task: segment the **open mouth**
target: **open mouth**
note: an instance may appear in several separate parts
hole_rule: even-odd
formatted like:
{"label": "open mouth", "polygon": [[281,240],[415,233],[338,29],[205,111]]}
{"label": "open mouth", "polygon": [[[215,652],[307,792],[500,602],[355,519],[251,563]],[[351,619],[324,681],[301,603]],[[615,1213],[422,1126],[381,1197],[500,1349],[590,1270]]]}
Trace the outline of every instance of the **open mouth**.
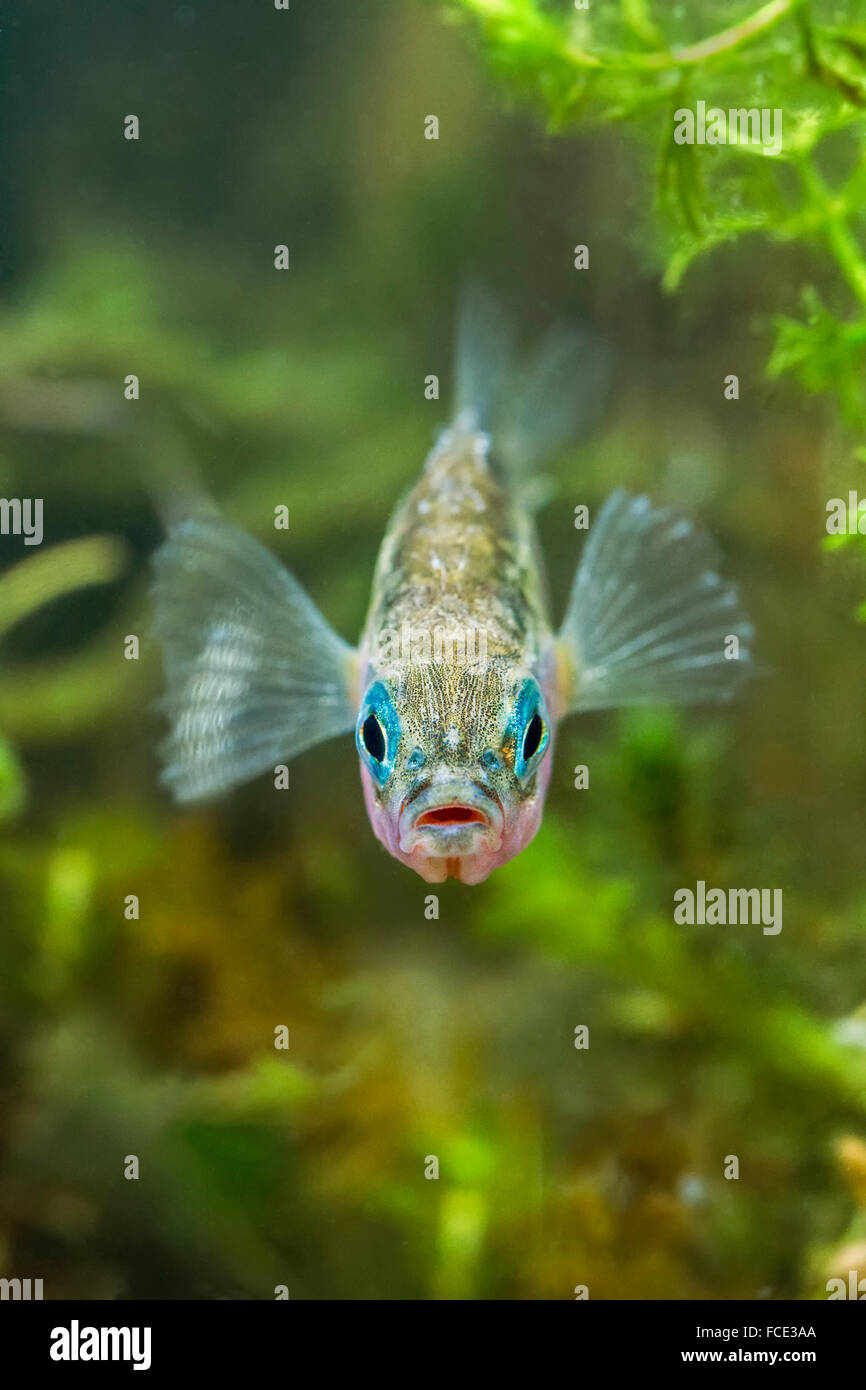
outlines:
{"label": "open mouth", "polygon": [[473,807],[462,805],[450,805],[431,809],[421,814],[415,822],[415,828],[459,826],[471,824],[488,825],[488,818],[481,811]]}
{"label": "open mouth", "polygon": [[503,811],[498,799],[491,791],[465,777],[450,776],[433,779],[405,801],[400,812],[398,827],[399,843],[402,853],[410,855],[417,851],[420,856],[431,859],[456,859],[489,851],[495,853],[501,844],[504,827]]}

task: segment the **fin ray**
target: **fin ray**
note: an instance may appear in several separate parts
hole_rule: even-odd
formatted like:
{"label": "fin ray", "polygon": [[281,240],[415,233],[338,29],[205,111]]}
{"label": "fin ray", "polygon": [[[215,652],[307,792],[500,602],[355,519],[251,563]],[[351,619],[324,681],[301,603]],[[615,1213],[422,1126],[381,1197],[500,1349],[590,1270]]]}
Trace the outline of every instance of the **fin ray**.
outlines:
{"label": "fin ray", "polygon": [[[560,634],[576,677],[568,708],[580,710],[659,702],[685,703],[729,700],[735,696],[753,671],[749,643],[754,631],[742,612],[735,587],[719,578],[713,541],[684,517],[669,508],[653,508],[649,500],[617,490],[608,499],[592,527],[577,572]],[[735,635],[739,641],[739,657],[725,657],[725,641]]]}
{"label": "fin ray", "polygon": [[455,373],[456,381],[453,427],[490,434],[494,459],[525,507],[534,511],[550,493],[549,481],[538,474],[537,468],[580,429],[585,429],[597,411],[607,373],[607,354],[589,330],[560,323],[550,329],[524,362],[517,361],[514,325],[496,298],[475,281],[464,288],[459,307]]}
{"label": "fin ray", "polygon": [[513,366],[514,340],[514,325],[498,300],[476,281],[470,281],[463,289],[459,302],[454,371],[455,381],[454,416],[472,430],[491,430],[494,426]]}
{"label": "fin ray", "polygon": [[552,455],[589,421],[591,403],[598,395],[603,374],[603,354],[591,343],[588,332],[559,323],[549,330],[530,356],[504,406],[494,441],[509,473],[515,480],[524,477]]}
{"label": "fin ray", "polygon": [[155,630],[163,645],[167,692],[159,706],[172,717],[171,731],[161,748],[164,764],[163,779],[178,801],[192,801],[219,793],[288,759],[321,741],[353,729],[355,713],[348,687],[353,650],[330,628],[299,584],[262,545],[217,517],[200,516],[173,527],[155,559]]}

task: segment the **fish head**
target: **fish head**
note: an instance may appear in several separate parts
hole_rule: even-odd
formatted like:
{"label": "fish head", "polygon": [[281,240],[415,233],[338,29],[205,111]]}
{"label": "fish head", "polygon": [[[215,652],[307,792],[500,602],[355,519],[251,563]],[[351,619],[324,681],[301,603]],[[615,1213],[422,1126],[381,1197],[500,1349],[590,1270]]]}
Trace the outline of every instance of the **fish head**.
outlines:
{"label": "fish head", "polygon": [[356,737],[367,809],[374,832],[390,854],[419,873],[427,882],[440,882],[451,876],[469,884],[479,883],[528,845],[539,827],[550,773],[554,729],[541,681],[535,671],[502,657],[477,666],[433,662],[415,663],[370,674],[357,716]]}

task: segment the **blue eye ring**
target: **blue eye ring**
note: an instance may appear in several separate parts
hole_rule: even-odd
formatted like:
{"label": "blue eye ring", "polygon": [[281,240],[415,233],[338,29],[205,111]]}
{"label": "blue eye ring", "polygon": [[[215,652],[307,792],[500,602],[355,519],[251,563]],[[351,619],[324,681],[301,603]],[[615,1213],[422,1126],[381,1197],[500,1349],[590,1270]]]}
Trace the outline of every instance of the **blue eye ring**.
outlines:
{"label": "blue eye ring", "polygon": [[355,733],[357,749],[362,760],[380,786],[386,782],[392,773],[399,748],[401,733],[399,718],[392,699],[385,685],[377,680],[368,690],[359,710]]}
{"label": "blue eye ring", "polygon": [[548,712],[540,688],[535,680],[527,679],[521,688],[507,732],[508,741],[513,742],[515,774],[520,778],[528,777],[538,766],[548,746],[550,739],[550,724]]}

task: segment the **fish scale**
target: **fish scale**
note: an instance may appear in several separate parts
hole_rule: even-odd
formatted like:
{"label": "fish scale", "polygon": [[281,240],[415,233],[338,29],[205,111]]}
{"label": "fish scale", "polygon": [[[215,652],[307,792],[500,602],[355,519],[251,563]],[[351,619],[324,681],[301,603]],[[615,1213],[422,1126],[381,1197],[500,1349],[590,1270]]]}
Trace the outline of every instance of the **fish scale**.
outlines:
{"label": "fish scale", "polygon": [[505,478],[489,463],[484,434],[452,432],[434,448],[419,479],[396,510],[382,547],[373,582],[373,595],[362,646],[371,651],[382,631],[446,629],[484,632],[488,654],[530,661],[547,634],[530,520],[515,504]]}

